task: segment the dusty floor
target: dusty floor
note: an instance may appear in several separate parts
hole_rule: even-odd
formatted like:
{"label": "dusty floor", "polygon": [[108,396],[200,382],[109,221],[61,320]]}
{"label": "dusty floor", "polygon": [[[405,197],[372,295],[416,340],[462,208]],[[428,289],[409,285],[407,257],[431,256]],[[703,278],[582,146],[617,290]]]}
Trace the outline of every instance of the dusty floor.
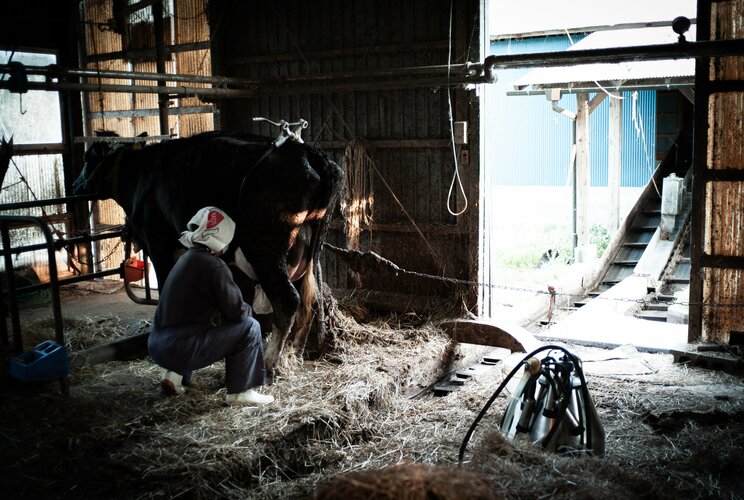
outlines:
{"label": "dusty floor", "polygon": [[[485,490],[458,486],[454,493],[437,493],[442,498],[744,498],[744,377],[674,363],[671,355],[640,353],[629,347],[618,351],[566,346],[580,356],[607,440],[605,457],[566,457],[550,453],[528,443],[506,441],[496,429],[508,401],[504,395],[498,397],[469,442],[464,466],[458,469],[458,451],[468,428],[515,361],[515,356],[480,371],[457,391],[436,398],[426,387],[452,370],[455,365],[478,355],[470,346],[452,346],[433,322],[422,323],[394,317],[364,325],[350,319],[339,326],[338,348],[325,357],[302,364],[285,359],[278,379],[267,389],[278,401],[264,409],[225,406],[221,364],[196,372],[197,389],[175,399],[162,396],[158,386],[160,370],[147,360],[114,362],[76,370],[70,377],[70,395],[63,398],[56,383],[36,385],[3,384],[0,407],[0,491],[8,498],[334,498],[330,492],[340,492],[336,498],[401,498],[405,492],[434,490],[434,483],[466,473],[482,479]],[[117,290],[65,292],[63,306],[66,336],[73,349],[146,330],[155,308],[135,304]],[[25,334],[35,340],[51,334],[47,308],[41,307],[23,311]],[[404,467],[432,466],[424,470]]]}

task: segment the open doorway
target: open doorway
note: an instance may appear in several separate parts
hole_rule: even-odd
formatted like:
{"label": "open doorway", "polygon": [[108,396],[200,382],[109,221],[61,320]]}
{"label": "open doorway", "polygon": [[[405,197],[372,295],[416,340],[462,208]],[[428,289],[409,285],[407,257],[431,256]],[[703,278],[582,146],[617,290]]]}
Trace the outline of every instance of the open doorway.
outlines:
{"label": "open doorway", "polygon": [[[691,162],[680,159],[681,136],[691,136],[694,61],[690,60],[599,64],[505,70],[498,73],[498,82],[485,88],[482,109],[483,176],[481,280],[485,283],[480,298],[480,313],[486,317],[501,317],[547,329],[561,307],[569,312],[582,305],[583,295],[596,296],[632,275],[646,249],[659,239],[663,179],[658,175],[666,157],[674,154],[675,174],[683,178]],[[586,9],[580,17],[547,3],[542,13],[529,19],[499,2],[491,2],[491,55],[556,52],[677,42],[678,35],[671,28],[673,18],[688,15],[694,22],[685,36],[694,41],[695,2],[660,2],[654,8],[601,13]],[[686,215],[681,210],[674,223],[672,241],[683,235]],[[662,277],[669,267],[661,267],[645,274],[657,274],[652,285],[662,296]],[[646,285],[622,299],[634,303],[646,301]],[[665,263],[686,258],[672,250]],[[632,225],[634,219],[654,213],[649,220]],[[651,208],[644,196],[657,199],[657,208]],[[522,22],[509,22],[510,16],[522,18]]]}

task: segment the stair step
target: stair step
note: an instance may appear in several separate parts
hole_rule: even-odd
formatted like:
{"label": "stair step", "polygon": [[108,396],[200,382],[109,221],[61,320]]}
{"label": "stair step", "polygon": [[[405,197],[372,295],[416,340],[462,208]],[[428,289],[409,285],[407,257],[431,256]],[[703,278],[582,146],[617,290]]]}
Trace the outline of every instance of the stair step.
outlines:
{"label": "stair step", "polygon": [[676,300],[676,298],[674,295],[658,294],[656,297],[656,301],[661,302],[672,302]]}
{"label": "stair step", "polygon": [[642,319],[654,321],[665,322],[667,321],[667,311],[643,310],[636,314],[636,317]]}
{"label": "stair step", "polygon": [[689,284],[690,282],[689,275],[688,277],[680,276],[675,276],[668,278],[666,281],[667,284]]}
{"label": "stair step", "polygon": [[646,309],[646,310],[659,311],[667,311],[669,306],[669,304],[665,303],[649,303],[645,305]]}
{"label": "stair step", "polygon": [[638,264],[638,260],[617,260],[613,261],[614,266],[615,265],[622,266],[634,266]]}

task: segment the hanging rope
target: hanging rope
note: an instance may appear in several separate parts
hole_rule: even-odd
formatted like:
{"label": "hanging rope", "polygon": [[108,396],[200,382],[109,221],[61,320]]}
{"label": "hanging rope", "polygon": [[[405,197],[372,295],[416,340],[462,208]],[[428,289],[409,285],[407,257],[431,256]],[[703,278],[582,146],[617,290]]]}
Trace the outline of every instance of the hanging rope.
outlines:
{"label": "hanging rope", "polygon": [[374,202],[374,197],[372,193],[372,161],[362,143],[356,138],[350,141],[346,147],[343,160],[346,172],[347,194],[346,198],[342,201],[341,208],[344,215],[348,246],[352,250],[360,250],[359,239],[363,225],[369,225],[372,221],[372,210]]}
{"label": "hanging rope", "polygon": [[[457,155],[457,150],[454,137],[454,123],[450,85],[452,46],[453,0],[451,0],[449,18],[447,74],[448,86],[447,90],[448,112],[448,116],[450,128],[450,133],[451,149],[453,157],[454,170],[452,179],[447,196],[447,209],[450,214],[454,216],[458,216],[464,213],[468,207],[468,200],[460,176]],[[454,188],[456,181],[464,201],[464,205],[462,209],[458,211],[453,210],[452,205],[452,201]]]}

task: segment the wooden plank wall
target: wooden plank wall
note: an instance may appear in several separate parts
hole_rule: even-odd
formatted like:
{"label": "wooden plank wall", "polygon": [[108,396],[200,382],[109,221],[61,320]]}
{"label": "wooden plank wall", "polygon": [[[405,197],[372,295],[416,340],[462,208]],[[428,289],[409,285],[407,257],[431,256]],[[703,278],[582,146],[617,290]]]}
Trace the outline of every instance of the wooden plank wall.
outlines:
{"label": "wooden plank wall", "polygon": [[[445,88],[385,88],[381,81],[370,79],[367,87],[353,90],[317,90],[220,102],[222,129],[234,129],[273,136],[275,129],[251,121],[257,115],[277,121],[304,118],[311,124],[303,134],[304,139],[326,150],[346,169],[352,164],[343,160],[347,146],[369,156],[361,175],[349,176],[371,183],[369,194],[371,221],[363,224],[358,249],[374,251],[407,270],[472,280],[476,272],[477,220],[478,164],[459,165],[470,207],[464,215],[456,217],[447,211],[448,193],[454,171],[448,114],[448,94]],[[450,0],[315,1],[289,0],[279,3],[257,1],[209,3],[216,74],[254,79],[315,75],[360,74],[374,70],[447,64],[450,28]],[[478,24],[479,0],[453,2],[452,63],[480,60]],[[403,291],[401,282],[382,283],[354,281],[342,261],[325,251],[322,260],[325,281],[333,288],[353,288],[359,285],[394,292]],[[476,92],[459,89],[451,92],[454,121],[469,121],[469,144],[464,149],[477,158],[478,124],[472,122],[477,104]],[[344,248],[358,246],[347,237],[342,221],[336,220],[327,242]],[[455,186],[451,207],[460,209],[465,202]]]}
{"label": "wooden plank wall", "polygon": [[[707,103],[698,101],[698,106],[703,105],[702,112],[707,113],[708,128],[696,131],[696,174],[698,201],[703,206],[692,214],[698,216],[698,240],[699,272],[695,268],[695,247],[693,247],[693,276],[699,274],[699,282],[691,282],[691,303],[702,301],[703,307],[691,307],[691,339],[725,343],[744,341],[744,245],[744,56],[712,58],[708,66],[698,64],[699,79],[707,80],[708,96]],[[744,0],[702,1],[698,3],[699,20],[709,20],[710,40],[744,39]]]}

